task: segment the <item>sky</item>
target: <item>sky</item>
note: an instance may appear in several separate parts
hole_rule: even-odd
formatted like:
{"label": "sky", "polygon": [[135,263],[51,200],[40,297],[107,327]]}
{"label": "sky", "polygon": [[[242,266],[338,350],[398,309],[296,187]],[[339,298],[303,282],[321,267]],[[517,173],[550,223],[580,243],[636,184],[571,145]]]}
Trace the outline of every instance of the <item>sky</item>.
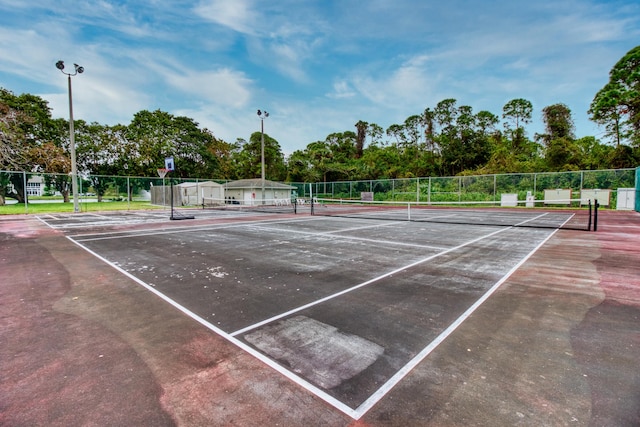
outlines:
{"label": "sky", "polygon": [[93,0],[0,0],[0,86],[13,92],[36,94],[48,101],[54,117],[69,118],[67,79],[54,65],[61,59],[69,72],[76,62],[86,71],[72,78],[74,118],[109,125],[130,123],[136,111],[159,110],[191,118],[218,137],[230,143],[260,130],[259,108],[271,114],[264,121],[264,132],[277,140],[286,156],[336,132],[355,131],[355,123],[361,120],[386,128],[451,97],[476,112],[487,110],[501,117],[503,105],[515,98],[525,98],[533,103],[533,121],[526,128],[528,136],[544,131],[542,108],[560,102],[572,110],[577,135],[604,138],[604,131],[588,119],[587,111],[595,94],[608,82],[608,73],[618,60],[640,43],[640,2],[636,0],[488,0],[282,0],[269,2],[250,0]]}

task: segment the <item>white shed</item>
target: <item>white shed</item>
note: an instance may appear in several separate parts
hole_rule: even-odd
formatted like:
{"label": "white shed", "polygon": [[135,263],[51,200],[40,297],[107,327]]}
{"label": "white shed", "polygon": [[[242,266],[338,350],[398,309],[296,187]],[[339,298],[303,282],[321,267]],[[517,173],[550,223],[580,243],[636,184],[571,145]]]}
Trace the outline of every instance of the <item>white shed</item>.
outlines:
{"label": "white shed", "polygon": [[[207,204],[224,204],[224,186],[212,181],[204,181],[202,182],[190,182],[178,184],[173,186],[173,202],[174,206],[203,205],[203,198],[207,198]],[[161,205],[170,205],[171,201],[171,186],[153,186],[151,189],[151,203]]]}
{"label": "white shed", "polygon": [[190,182],[179,184],[178,186],[180,190],[180,203],[175,204],[188,205],[203,205],[203,200],[207,200],[207,204],[224,204],[224,189],[223,185],[212,181],[206,181],[202,182]]}
{"label": "white shed", "polygon": [[264,184],[261,178],[255,178],[253,179],[245,179],[229,182],[224,185],[227,203],[235,204],[250,205],[266,204],[273,205],[279,205],[283,203],[290,204],[292,192],[296,187],[289,185],[268,180],[264,180]]}

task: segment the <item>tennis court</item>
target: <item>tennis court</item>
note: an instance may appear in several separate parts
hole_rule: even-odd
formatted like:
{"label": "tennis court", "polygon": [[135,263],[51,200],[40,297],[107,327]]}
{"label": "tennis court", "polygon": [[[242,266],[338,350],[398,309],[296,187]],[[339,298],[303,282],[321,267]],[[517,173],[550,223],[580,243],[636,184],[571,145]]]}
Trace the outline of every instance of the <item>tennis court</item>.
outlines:
{"label": "tennis court", "polygon": [[[463,335],[480,324],[470,318],[488,315],[475,312],[501,300],[502,307],[493,313],[492,332],[500,332],[508,315],[517,311],[523,293],[540,292],[550,284],[532,282],[513,293],[510,305],[502,288],[544,249],[555,246],[557,253],[545,259],[547,270],[567,273],[570,278],[551,286],[552,293],[566,298],[573,283],[594,286],[576,299],[593,301],[598,299],[597,275],[580,267],[593,262],[590,249],[561,260],[557,246],[558,234],[567,235],[573,249],[593,243],[599,234],[586,231],[556,230],[574,218],[572,213],[453,211],[429,213],[447,221],[386,219],[310,216],[303,210],[297,215],[278,215],[229,210],[194,210],[195,221],[167,221],[166,212],[129,212],[125,214],[85,214],[40,216],[37,221],[64,235],[69,241],[144,289],[149,298],[161,297],[167,311],[174,311],[206,328],[256,360],[351,420],[365,419],[392,396],[407,387],[416,387],[415,379],[407,379],[426,365],[434,376],[423,378],[425,390],[466,379],[463,371],[445,381],[434,367],[445,362],[438,349],[456,347],[460,357],[487,364],[486,354],[476,346],[490,346],[491,341],[475,341],[489,332],[476,330],[477,337],[463,341],[451,339],[454,334]],[[637,311],[637,288],[628,293]],[[410,419],[395,414],[388,424]],[[510,346],[527,348],[521,337]],[[640,342],[640,329],[627,331]],[[583,388],[584,376],[573,387]],[[570,310],[556,315],[569,317]],[[520,227],[524,222],[538,226]],[[566,265],[572,261],[577,272]]]}

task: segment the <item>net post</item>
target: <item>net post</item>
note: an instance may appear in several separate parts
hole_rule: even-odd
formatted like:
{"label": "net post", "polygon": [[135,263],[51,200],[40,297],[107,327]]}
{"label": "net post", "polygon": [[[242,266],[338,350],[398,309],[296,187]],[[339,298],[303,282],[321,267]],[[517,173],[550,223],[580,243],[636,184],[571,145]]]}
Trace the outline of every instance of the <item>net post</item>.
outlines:
{"label": "net post", "polygon": [[588,204],[588,222],[587,231],[591,231],[592,221],[592,204],[591,199],[589,199]]}
{"label": "net post", "polygon": [[598,219],[598,212],[599,204],[597,199],[595,199],[594,208],[594,217],[593,230],[594,232],[597,231]]}
{"label": "net post", "polygon": [[174,204],[173,185],[173,181],[171,181],[171,187],[170,185],[171,191],[170,196],[171,210],[171,214],[170,219],[173,220],[174,218]]}
{"label": "net post", "polygon": [[293,203],[294,210],[294,214],[297,214],[297,198],[298,197],[294,198]]}
{"label": "net post", "polygon": [[314,213],[314,201],[313,197],[311,197],[310,208],[310,213],[313,217]]}

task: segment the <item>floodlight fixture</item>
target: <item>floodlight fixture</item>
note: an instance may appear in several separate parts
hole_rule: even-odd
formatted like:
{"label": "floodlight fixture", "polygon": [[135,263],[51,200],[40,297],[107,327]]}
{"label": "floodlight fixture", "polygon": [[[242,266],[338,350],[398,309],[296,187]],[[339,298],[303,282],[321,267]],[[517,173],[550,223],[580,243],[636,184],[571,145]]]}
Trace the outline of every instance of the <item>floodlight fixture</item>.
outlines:
{"label": "floodlight fixture", "polygon": [[58,69],[64,74],[68,76],[74,76],[78,74],[80,74],[84,72],[84,67],[74,63],[74,72],[72,73],[68,73],[64,71],[65,65],[64,66],[64,61],[60,60],[56,62],[56,68]]}

